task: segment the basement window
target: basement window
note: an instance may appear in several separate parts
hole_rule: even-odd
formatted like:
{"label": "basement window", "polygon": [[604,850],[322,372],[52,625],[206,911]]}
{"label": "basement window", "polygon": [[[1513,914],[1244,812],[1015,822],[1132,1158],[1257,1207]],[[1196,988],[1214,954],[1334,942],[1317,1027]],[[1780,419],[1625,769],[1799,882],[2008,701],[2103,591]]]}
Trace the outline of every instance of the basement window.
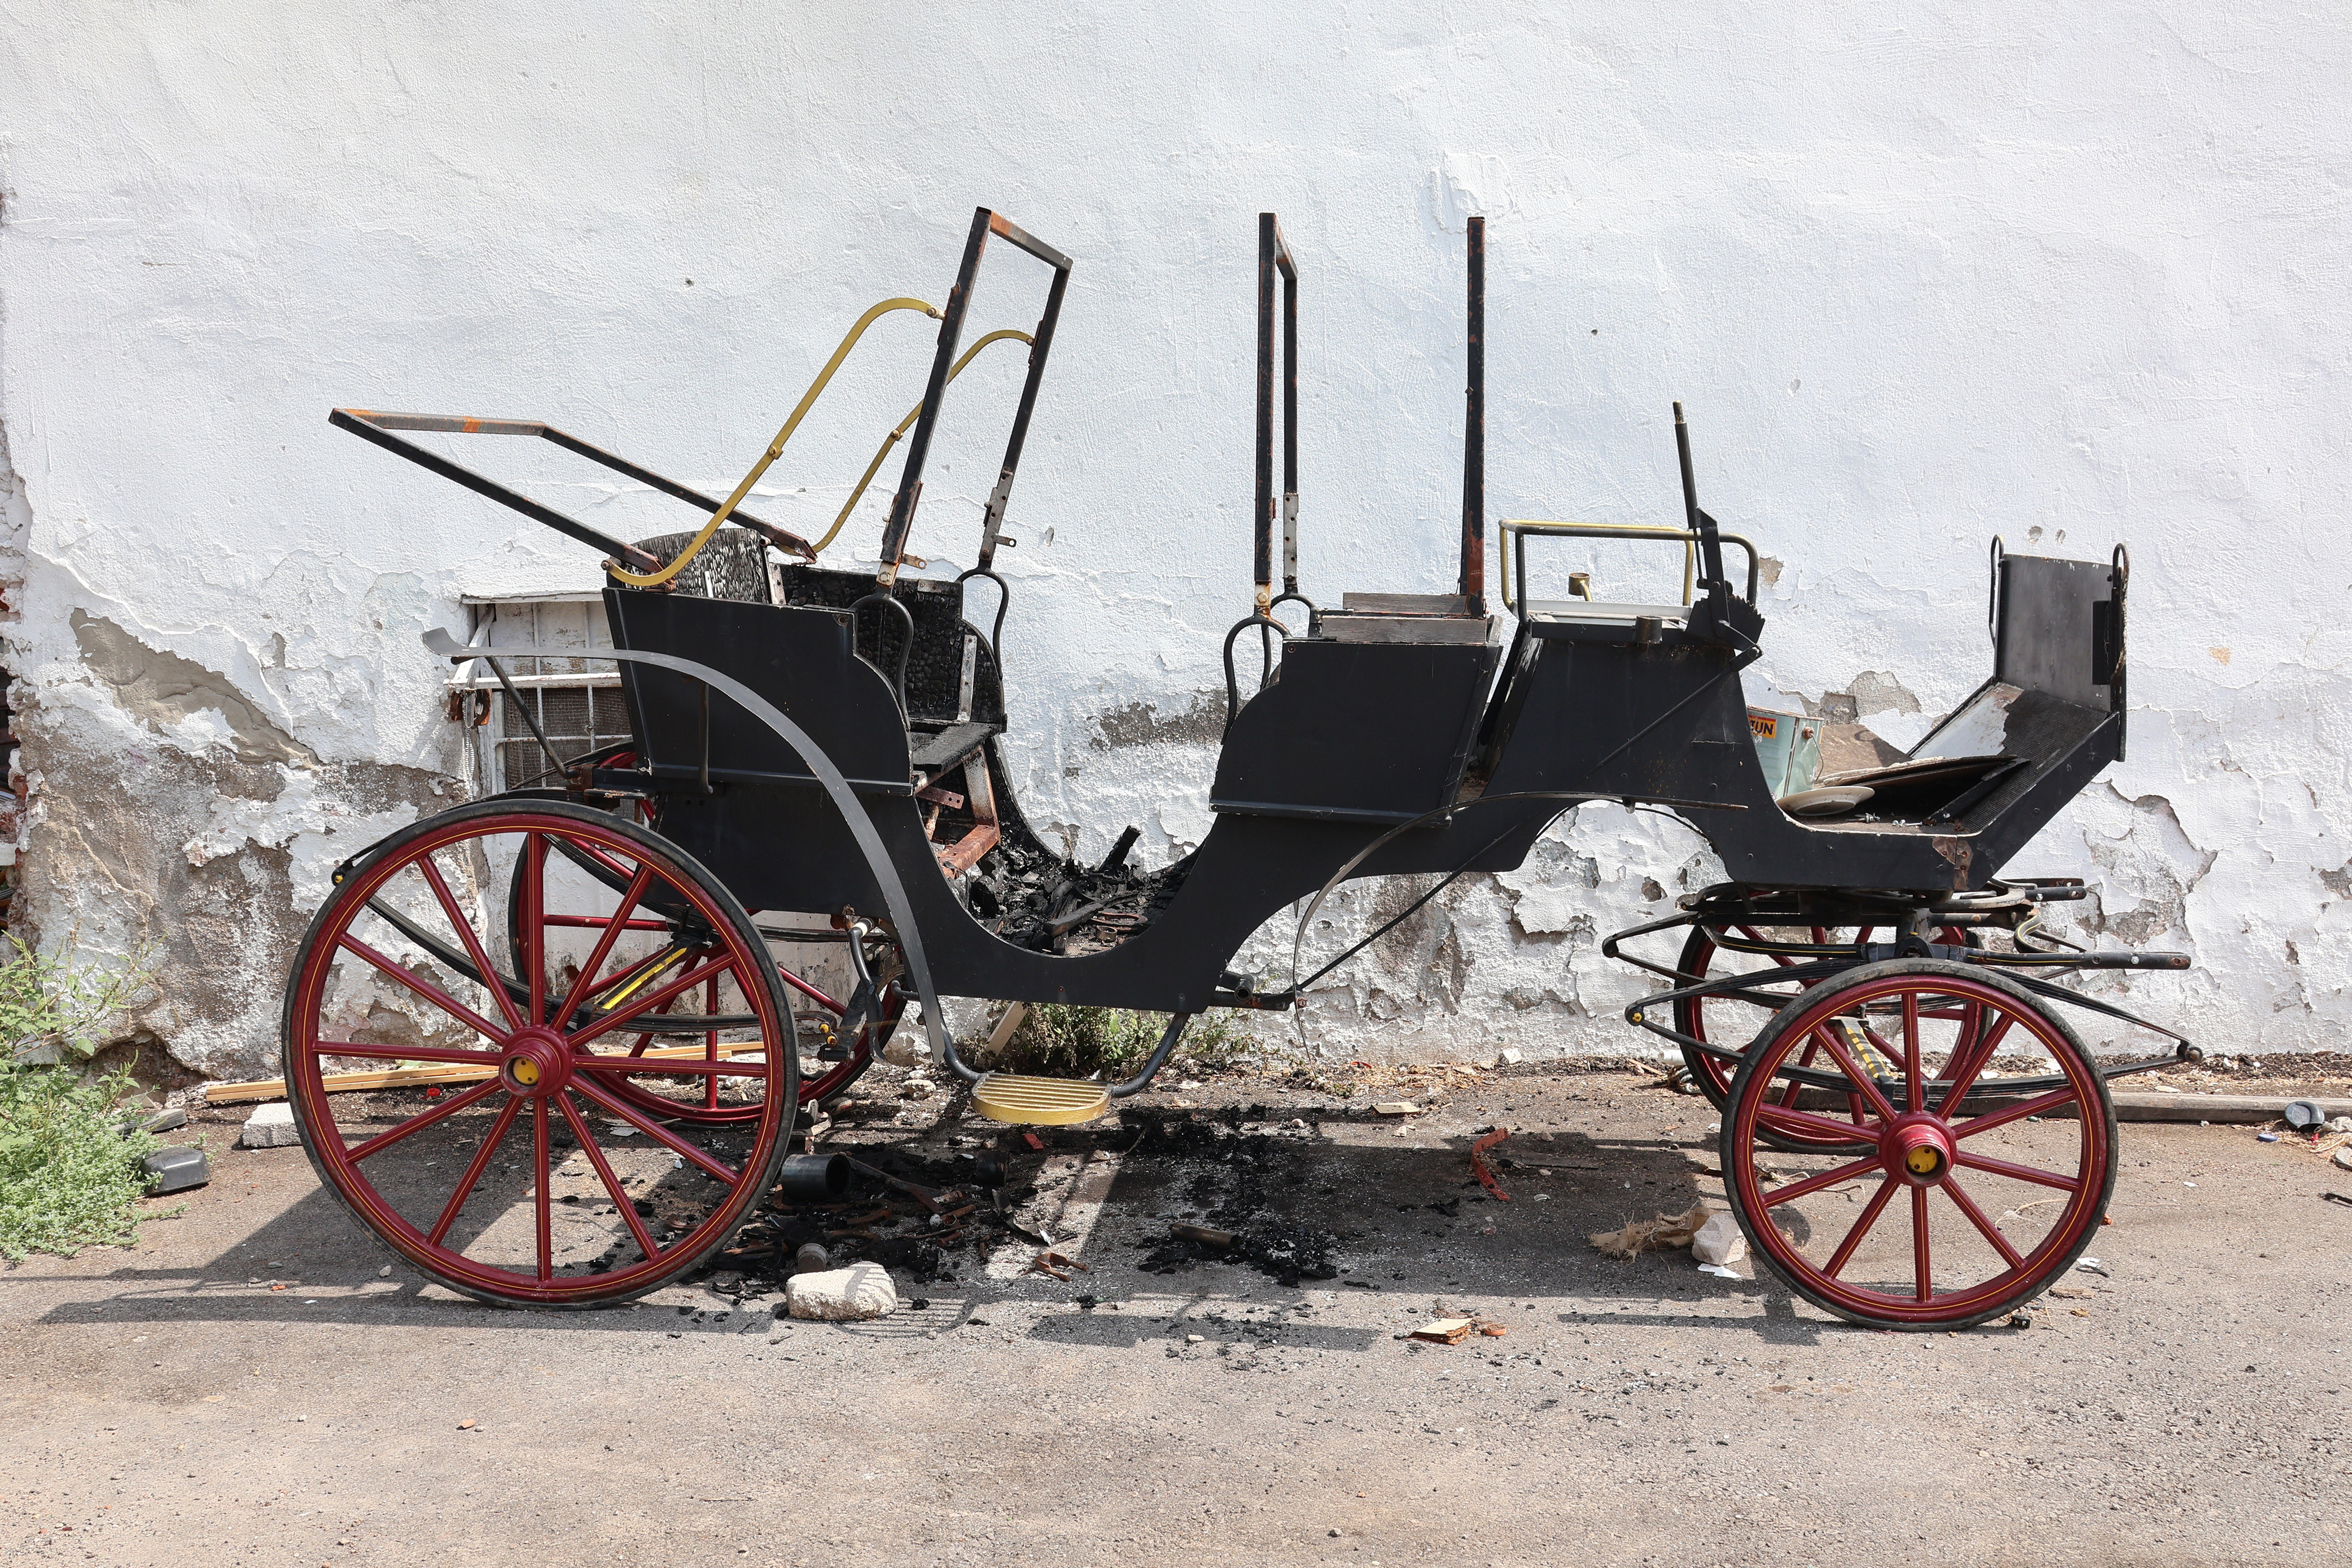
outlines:
{"label": "basement window", "polygon": [[[553,784],[549,760],[532,733],[530,721],[534,719],[559,757],[564,760],[631,737],[619,675],[611,662],[581,658],[517,657],[499,661],[516,691],[510,696],[484,662],[459,666],[450,683],[449,717],[467,727],[468,781],[477,798],[508,790]],[[466,598],[468,645],[487,648],[541,647],[592,648],[612,647],[601,596],[587,595]]]}

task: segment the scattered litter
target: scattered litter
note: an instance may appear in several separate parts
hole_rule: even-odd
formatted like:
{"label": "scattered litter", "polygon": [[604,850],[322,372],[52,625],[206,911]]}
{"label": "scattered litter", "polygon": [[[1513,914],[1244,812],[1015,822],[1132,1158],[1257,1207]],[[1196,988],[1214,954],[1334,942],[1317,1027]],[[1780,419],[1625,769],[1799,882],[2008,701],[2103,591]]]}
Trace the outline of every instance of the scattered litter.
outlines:
{"label": "scattered litter", "polygon": [[864,1321],[886,1315],[897,1309],[897,1289],[887,1270],[876,1262],[861,1261],[842,1268],[818,1273],[795,1275],[787,1284],[787,1310],[793,1318],[824,1321]]}
{"label": "scattered litter", "polygon": [[209,1161],[201,1150],[189,1147],[169,1147],[143,1156],[142,1164],[151,1184],[151,1191],[158,1195],[187,1190],[207,1184],[210,1178]]}
{"label": "scattered litter", "polygon": [[2256,1134],[2258,1141],[2265,1142],[2275,1142],[2279,1141],[2280,1134],[2271,1131],[2263,1131]]}
{"label": "scattered litter", "polygon": [[2331,1162],[2339,1168],[2352,1171],[2352,1145],[2336,1150]]}
{"label": "scattered litter", "polygon": [[2330,1120],[2326,1124],[2327,1131],[2339,1134],[2352,1134],[2352,1116],[2339,1116]]}
{"label": "scattered litter", "polygon": [[2078,1258],[2074,1266],[2076,1269],[2098,1274],[2104,1277],[2111,1277],[2108,1270],[2098,1258],[2086,1256]]}
{"label": "scattered litter", "polygon": [[1237,1245],[1239,1238],[1234,1233],[1180,1222],[1170,1226],[1171,1237],[1195,1242],[1229,1251]]}
{"label": "scattered litter", "polygon": [[2046,1293],[2052,1297],[2074,1300],[2091,1300],[2096,1293],[2092,1288],[2079,1286],[2053,1286]]}
{"label": "scattered litter", "polygon": [[2283,1108],[2282,1116],[2288,1128],[2296,1131],[2310,1131],[2323,1127],[2327,1120],[2325,1110],[2317,1101],[2310,1100],[2297,1100],[2289,1102]]}
{"label": "scattered litter", "polygon": [[1522,1052],[1515,1048],[1506,1048],[1498,1053],[1496,1067],[1517,1065],[1524,1059]]}
{"label": "scattered litter", "polygon": [[1700,1272],[1728,1279],[1744,1281],[1744,1277],[1731,1268],[1710,1263],[1701,1263],[1698,1267]]}
{"label": "scattered litter", "polygon": [[2320,1194],[2323,1201],[2327,1201],[2352,1207],[2352,1197],[2330,1191]]}
{"label": "scattered litter", "polygon": [[1470,1153],[1470,1162],[1474,1174],[1487,1193],[1500,1202],[1511,1202],[1509,1194],[1501,1188],[1485,1157],[1486,1151],[1501,1142],[1509,1136],[1507,1130],[1498,1127],[1474,1142]]}
{"label": "scattered litter", "polygon": [[257,1105],[240,1132],[238,1146],[249,1149],[299,1146],[300,1142],[290,1102],[279,1100]]}
{"label": "scattered litter", "polygon": [[1712,1215],[1691,1239],[1693,1253],[1702,1266],[1727,1266],[1742,1260],[1748,1254],[1748,1240],[1734,1214],[1727,1211]]}
{"label": "scattered litter", "polygon": [[831,1261],[825,1247],[816,1242],[809,1242],[799,1247],[795,1254],[794,1262],[794,1275],[820,1273],[828,1270]]}
{"label": "scattered litter", "polygon": [[460,1420],[457,1425],[458,1430],[467,1430],[475,1428],[478,1424],[476,1418],[469,1417]]}
{"label": "scattered litter", "polygon": [[1591,1245],[1607,1256],[1629,1260],[1644,1251],[1689,1246],[1710,1216],[1706,1206],[1702,1201],[1678,1215],[1659,1215],[1652,1220],[1631,1222],[1617,1231],[1595,1233],[1589,1237]]}
{"label": "scattered litter", "polygon": [[1066,1270],[1091,1272],[1090,1266],[1059,1251],[1047,1249],[1033,1257],[1025,1271],[1043,1273],[1063,1281],[1067,1281],[1071,1275]]}
{"label": "scattered litter", "polygon": [[1408,1116],[1421,1114],[1421,1108],[1410,1101],[1398,1100],[1377,1102],[1372,1108],[1377,1114],[1387,1116]]}
{"label": "scattered litter", "polygon": [[1479,1333],[1485,1337],[1496,1338],[1507,1337],[1508,1331],[1507,1325],[1492,1322],[1482,1322],[1479,1327]]}
{"label": "scattered litter", "polygon": [[1409,1337],[1413,1340],[1449,1345],[1457,1344],[1470,1336],[1476,1327],[1475,1321],[1468,1318],[1446,1318],[1435,1320],[1411,1331]]}

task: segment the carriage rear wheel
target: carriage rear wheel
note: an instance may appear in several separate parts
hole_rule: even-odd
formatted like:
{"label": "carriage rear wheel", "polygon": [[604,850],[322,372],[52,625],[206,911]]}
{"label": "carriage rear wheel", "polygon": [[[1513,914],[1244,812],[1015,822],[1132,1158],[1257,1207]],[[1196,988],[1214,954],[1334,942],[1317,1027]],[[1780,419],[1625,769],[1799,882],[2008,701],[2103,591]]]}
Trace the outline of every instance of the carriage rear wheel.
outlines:
{"label": "carriage rear wheel", "polygon": [[[1777,1014],[1740,1062],[1719,1144],[1727,1192],[1754,1249],[1796,1292],[1834,1314],[1874,1328],[1958,1329],[2010,1312],[2037,1296],[2074,1264],[2097,1229],[2114,1184],[2115,1117],[2105,1080],[2070,1028],[2009,980],[1971,966],[1930,960],[1901,960],[1861,967],[1811,989]],[[2000,1056],[2042,1068],[2042,1086],[2030,1092],[1985,1092],[1985,1071]],[[1855,1030],[1899,1070],[1887,1079],[1866,1067],[1849,1045]],[[1789,1153],[1776,1141],[1811,1137],[1826,1145],[1859,1138],[1863,1146]],[[1858,1124],[1840,1114],[1848,1093],[1863,1099],[1867,1113]],[[1808,1047],[1817,1050],[1815,1069],[1798,1066]]]}
{"label": "carriage rear wheel", "polygon": [[[1755,942],[1792,942],[1819,946],[1869,942],[1875,934],[1891,940],[1895,928],[1783,927],[1741,924],[1693,926],[1677,963],[1685,985],[1724,973],[1766,968],[1759,956],[1721,945],[1726,933]],[[1753,998],[1733,995],[1681,998],[1674,1004],[1676,1032],[1713,1044],[1744,1049],[1761,1023],[1803,990],[1801,984],[1775,982],[1768,976],[1745,988]],[[1720,1112],[1728,1109],[1731,1083],[1738,1064],[1685,1045],[1681,1049],[1690,1079]],[[1766,1128],[1766,1141],[1789,1151],[1856,1147],[1858,1139],[1852,1135],[1832,1142],[1825,1134],[1785,1132]],[[1937,932],[1936,942],[1953,946],[1976,946],[1974,932],[1948,926]],[[1845,1119],[1858,1123],[1866,1118],[1867,1105],[1856,1095],[1846,1109]],[[1800,1066],[1811,1067],[1820,1047],[1809,1044],[1801,1054]],[[1797,959],[1773,953],[1771,966],[1795,967]],[[1797,1087],[1792,1082],[1782,1091],[1793,1100]]]}
{"label": "carriage rear wheel", "polygon": [[[793,1002],[761,937],[735,897],[698,862],[649,831],[608,813],[556,802],[490,800],[433,817],[390,837],[346,872],[315,919],[298,958],[283,1011],[285,1077],[304,1145],[322,1182],[389,1246],[445,1285],[489,1302],[583,1308],[636,1296],[693,1268],[720,1247],[772,1184],[787,1144],[799,1084]],[[632,1030],[683,999],[704,1011],[690,1042],[633,1051]],[[574,858],[583,857],[616,880],[601,909],[568,926],[544,919],[551,901],[583,898]],[[717,1124],[691,1121],[716,1080],[756,1086],[750,1115]],[[525,905],[512,973],[488,957],[506,931],[509,890]]]}

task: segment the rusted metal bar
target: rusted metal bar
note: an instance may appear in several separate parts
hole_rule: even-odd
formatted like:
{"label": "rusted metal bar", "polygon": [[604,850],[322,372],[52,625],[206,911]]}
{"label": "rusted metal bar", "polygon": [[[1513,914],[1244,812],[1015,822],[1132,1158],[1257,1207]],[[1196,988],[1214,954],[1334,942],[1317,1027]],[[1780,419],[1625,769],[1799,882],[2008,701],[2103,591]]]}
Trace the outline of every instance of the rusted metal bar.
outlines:
{"label": "rusted metal bar", "polygon": [[976,209],[956,281],[944,310],[934,358],[922,405],[922,413],[908,444],[907,456],[882,542],[877,584],[886,593],[896,582],[919,497],[922,471],[939,419],[948,379],[972,296],[978,268],[996,216],[982,206]]}
{"label": "rusted metal bar", "polygon": [[1284,483],[1283,487],[1284,596],[1298,596],[1297,562],[1299,488],[1298,458],[1297,275],[1285,245],[1277,253],[1283,277],[1284,342]]}
{"label": "rusted metal bar", "polygon": [[1471,216],[1467,227],[1467,375],[1464,468],[1460,590],[1473,616],[1485,615],[1484,437],[1485,434],[1484,385],[1485,217]]}
{"label": "rusted metal bar", "polygon": [[[488,479],[392,434],[398,431],[536,437],[708,512],[717,512],[722,502],[542,422],[349,409],[332,410],[330,422],[572,537],[606,550],[635,570],[658,566],[652,556],[551,510]],[[781,550],[814,560],[814,549],[800,536],[740,510],[730,514],[729,521],[760,535]]]}
{"label": "rusted metal bar", "polygon": [[[1275,603],[1275,272],[1291,284],[1291,306],[1295,306],[1299,268],[1291,259],[1291,246],[1282,243],[1282,224],[1269,212],[1258,213],[1258,495],[1252,514],[1256,524],[1256,555],[1251,563],[1258,589],[1255,610],[1264,616]],[[1292,352],[1286,363],[1291,383],[1283,405],[1287,431],[1282,453],[1282,478],[1286,494],[1296,494],[1298,479],[1298,359],[1295,356],[1298,331],[1295,319],[1288,335]],[[1296,591],[1296,544],[1288,563]]]}
{"label": "rusted metal bar", "polygon": [[[982,539],[975,572],[988,572],[999,544],[1007,506],[1069,277],[1069,264],[1066,258],[1058,262],[1044,312],[1032,336],[1028,370],[997,483],[987,505]],[[1001,591],[1003,580],[996,579]]]}

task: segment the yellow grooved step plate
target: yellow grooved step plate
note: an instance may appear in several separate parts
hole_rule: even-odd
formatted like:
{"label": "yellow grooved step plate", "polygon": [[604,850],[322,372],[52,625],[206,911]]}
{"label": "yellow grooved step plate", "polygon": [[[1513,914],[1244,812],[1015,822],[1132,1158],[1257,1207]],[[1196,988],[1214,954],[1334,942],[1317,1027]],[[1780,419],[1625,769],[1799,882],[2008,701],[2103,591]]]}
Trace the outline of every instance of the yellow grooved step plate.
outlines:
{"label": "yellow grooved step plate", "polygon": [[1061,1125],[1094,1120],[1108,1111],[1109,1097],[1107,1087],[1100,1083],[992,1072],[983,1076],[972,1089],[973,1106],[983,1115],[1000,1121],[1018,1125]]}

